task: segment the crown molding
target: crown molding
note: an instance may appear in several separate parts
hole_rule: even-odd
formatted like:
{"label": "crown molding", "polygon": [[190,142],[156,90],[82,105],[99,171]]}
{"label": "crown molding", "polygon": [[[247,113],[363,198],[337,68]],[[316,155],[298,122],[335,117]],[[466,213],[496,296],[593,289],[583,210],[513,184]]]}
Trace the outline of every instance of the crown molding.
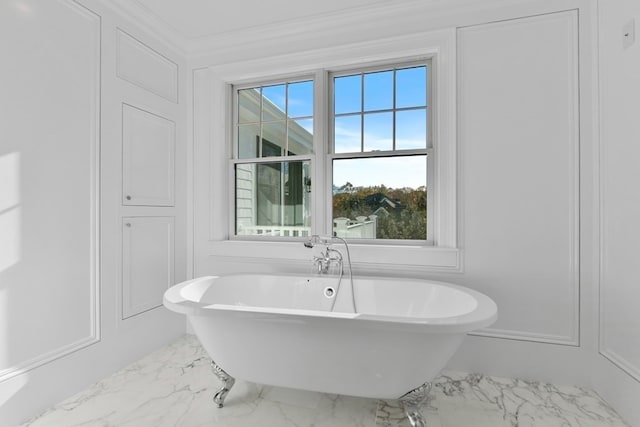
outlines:
{"label": "crown molding", "polygon": [[461,27],[483,23],[576,8],[584,4],[585,0],[558,0],[551,2],[544,0],[381,0],[365,5],[293,19],[260,25],[199,37],[190,37],[171,25],[148,8],[135,0],[95,0],[157,38],[197,67],[236,62],[262,56],[284,55],[293,51],[310,50],[335,47],[342,40],[347,40],[351,43],[365,42],[374,39],[392,38],[410,33],[421,33],[451,27]]}
{"label": "crown molding", "polygon": [[391,37],[409,31],[423,32],[427,30],[438,29],[438,24],[444,17],[453,17],[463,14],[484,13],[501,9],[510,9],[526,6],[540,5],[540,0],[425,0],[381,1],[366,5],[289,20],[261,25],[200,37],[189,37],[162,19],[151,10],[136,1],[128,0],[99,0],[105,5],[118,14],[135,22],[143,29],[165,42],[172,48],[185,55],[188,59],[211,58],[217,63],[238,60],[237,51],[249,47],[256,49],[282,44],[283,54],[291,43],[312,48],[320,48],[324,39],[335,39],[343,36],[349,39],[360,36],[364,42],[372,35],[379,37]]}
{"label": "crown molding", "polygon": [[419,32],[439,28],[430,24],[444,16],[454,16],[464,13],[493,9],[510,5],[532,2],[530,0],[407,0],[377,3],[295,19],[222,33],[205,37],[191,39],[188,50],[191,59],[210,56],[217,62],[235,61],[234,53],[240,48],[272,47],[278,43],[283,43],[283,54],[294,45],[309,46],[310,49],[321,48],[323,40],[348,39],[352,41],[360,35],[362,41],[368,41],[373,34],[377,38],[388,38],[412,31]]}

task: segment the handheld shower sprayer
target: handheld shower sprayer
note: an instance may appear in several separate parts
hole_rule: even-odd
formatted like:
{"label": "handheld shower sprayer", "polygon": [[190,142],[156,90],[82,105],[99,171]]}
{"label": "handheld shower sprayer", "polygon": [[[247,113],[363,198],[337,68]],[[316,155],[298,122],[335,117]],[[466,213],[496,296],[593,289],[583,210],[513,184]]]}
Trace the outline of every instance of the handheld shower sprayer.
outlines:
{"label": "handheld shower sprayer", "polygon": [[327,245],[331,243],[331,239],[333,239],[333,237],[327,237],[316,235],[311,235],[308,240],[304,242],[304,246],[307,248],[313,248],[315,245],[320,244]]}

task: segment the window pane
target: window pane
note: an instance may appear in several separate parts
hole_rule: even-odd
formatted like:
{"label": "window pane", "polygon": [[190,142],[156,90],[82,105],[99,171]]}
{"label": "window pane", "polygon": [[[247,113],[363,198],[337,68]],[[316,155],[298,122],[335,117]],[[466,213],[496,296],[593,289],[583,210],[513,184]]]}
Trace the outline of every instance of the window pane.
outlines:
{"label": "window pane", "polygon": [[426,109],[419,109],[415,110],[398,111],[396,114],[396,150],[411,149],[423,149],[427,148],[427,122]]}
{"label": "window pane", "polygon": [[306,82],[291,83],[288,87],[288,116],[291,118],[306,117],[313,117],[313,81],[304,81]]}
{"label": "window pane", "polygon": [[313,119],[302,119],[298,120],[288,120],[288,151],[287,155],[298,155],[309,154],[313,152]]}
{"label": "window pane", "polygon": [[338,114],[360,112],[362,108],[361,87],[362,84],[361,75],[354,75],[350,76],[338,77],[334,79],[334,113]]}
{"label": "window pane", "polygon": [[262,87],[263,105],[263,121],[277,120],[281,120],[285,118],[286,105],[285,84],[281,85]]}
{"label": "window pane", "polygon": [[251,158],[259,157],[258,148],[258,143],[260,136],[260,128],[259,124],[238,125],[238,158],[242,159]]}
{"label": "window pane", "polygon": [[310,229],[311,173],[309,160],[297,162],[281,162],[250,164],[237,164],[235,169],[236,183],[236,235],[300,236],[309,236]]}
{"label": "window pane", "polygon": [[361,115],[356,115],[335,117],[334,134],[335,139],[334,144],[336,153],[361,152]]}
{"label": "window pane", "polygon": [[238,90],[238,119],[239,123],[258,122],[260,115],[260,94],[259,89],[251,88],[253,89]]}
{"label": "window pane", "polygon": [[364,115],[364,151],[376,151],[393,150],[393,115],[392,111],[387,113],[372,113]]}
{"label": "window pane", "polygon": [[347,238],[402,239],[424,240],[427,238],[426,217],[426,155],[355,159],[334,159],[333,164],[333,230],[336,236]]}
{"label": "window pane", "polygon": [[427,68],[425,66],[403,69],[396,70],[396,108],[417,107],[426,106],[427,96]]}
{"label": "window pane", "polygon": [[282,156],[285,145],[286,137],[286,130],[285,121],[279,121],[275,122],[269,122],[263,123],[262,130],[262,157]]}
{"label": "window pane", "polygon": [[393,109],[393,71],[386,71],[384,72],[380,72],[365,74],[364,79],[364,110],[368,111],[389,109]]}

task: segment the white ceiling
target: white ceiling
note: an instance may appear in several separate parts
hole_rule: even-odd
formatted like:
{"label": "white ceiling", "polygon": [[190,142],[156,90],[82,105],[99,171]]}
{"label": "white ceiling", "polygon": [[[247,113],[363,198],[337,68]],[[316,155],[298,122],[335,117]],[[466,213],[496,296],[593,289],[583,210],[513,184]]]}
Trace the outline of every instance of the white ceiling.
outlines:
{"label": "white ceiling", "polygon": [[408,0],[180,0],[129,0],[125,2],[115,0],[128,8],[135,7],[139,13],[145,13],[147,19],[167,26],[173,32],[185,39],[194,39],[235,32],[251,28],[272,26],[289,21],[336,13],[351,9],[383,4],[401,3]]}

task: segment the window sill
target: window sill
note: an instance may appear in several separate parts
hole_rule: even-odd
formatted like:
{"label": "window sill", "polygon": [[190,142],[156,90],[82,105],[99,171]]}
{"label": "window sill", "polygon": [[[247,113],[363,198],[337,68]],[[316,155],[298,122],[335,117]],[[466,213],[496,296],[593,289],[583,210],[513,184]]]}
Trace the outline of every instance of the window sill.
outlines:
{"label": "window sill", "polygon": [[[354,270],[360,273],[364,272],[405,271],[461,272],[461,263],[460,250],[456,248],[421,246],[357,244],[350,244],[349,248]],[[266,263],[285,263],[296,266],[304,266],[311,262],[311,252],[303,246],[302,241],[290,242],[233,240],[209,241],[207,255],[213,257],[244,259],[250,260],[255,263],[261,260]],[[343,245],[336,243],[335,246],[338,250]]]}

